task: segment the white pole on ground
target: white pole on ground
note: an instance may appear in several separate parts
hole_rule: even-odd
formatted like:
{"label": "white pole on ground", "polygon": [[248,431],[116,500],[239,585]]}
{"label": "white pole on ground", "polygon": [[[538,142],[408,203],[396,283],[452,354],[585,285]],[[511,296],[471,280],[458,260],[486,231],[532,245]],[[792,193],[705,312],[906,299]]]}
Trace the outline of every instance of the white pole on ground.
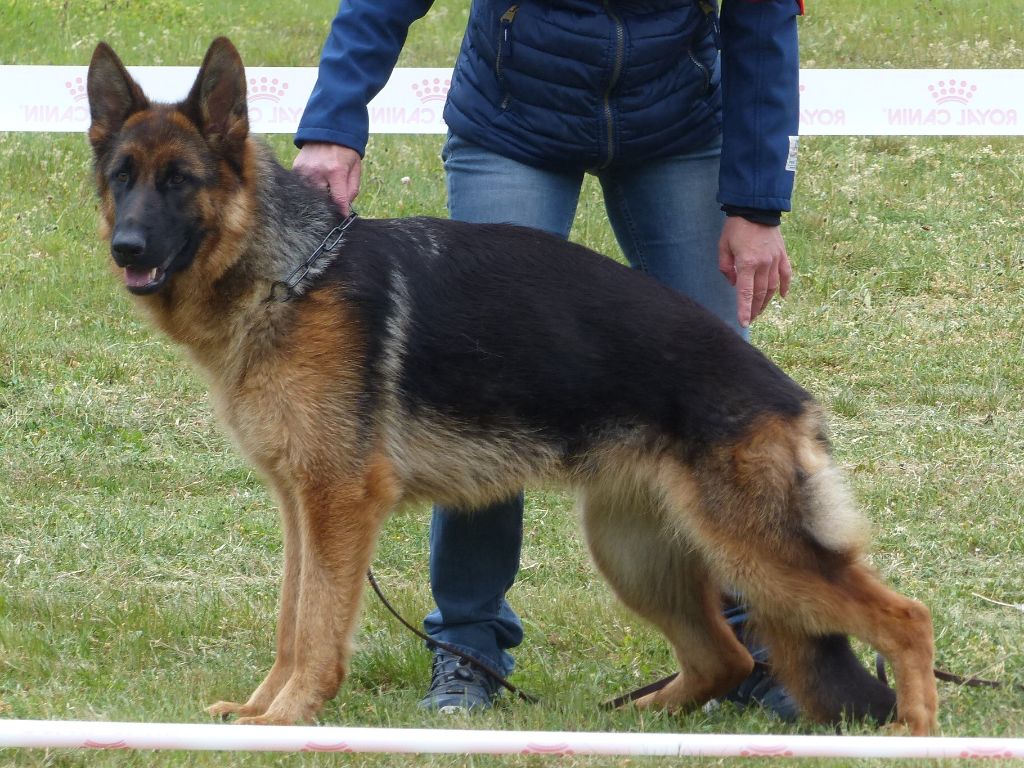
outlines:
{"label": "white pole on ground", "polygon": [[227,724],[195,724],[21,720],[0,720],[0,748],[84,748],[107,749],[260,751],[285,752],[314,751],[342,752],[678,756],[750,757],[758,756],[917,759],[989,758],[1024,759],[1024,738],[985,738],[783,735],[626,733],[418,729],[309,726],[242,726]]}

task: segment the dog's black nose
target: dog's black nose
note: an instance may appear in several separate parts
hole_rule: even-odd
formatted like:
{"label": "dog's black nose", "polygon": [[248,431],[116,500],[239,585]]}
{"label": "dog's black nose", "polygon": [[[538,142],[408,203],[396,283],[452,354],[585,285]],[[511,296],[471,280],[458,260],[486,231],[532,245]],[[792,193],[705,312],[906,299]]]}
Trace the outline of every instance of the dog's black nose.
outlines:
{"label": "dog's black nose", "polygon": [[115,229],[111,242],[111,251],[116,262],[121,266],[137,262],[144,255],[146,248],[146,240],[143,232],[136,229],[129,229],[121,230]]}

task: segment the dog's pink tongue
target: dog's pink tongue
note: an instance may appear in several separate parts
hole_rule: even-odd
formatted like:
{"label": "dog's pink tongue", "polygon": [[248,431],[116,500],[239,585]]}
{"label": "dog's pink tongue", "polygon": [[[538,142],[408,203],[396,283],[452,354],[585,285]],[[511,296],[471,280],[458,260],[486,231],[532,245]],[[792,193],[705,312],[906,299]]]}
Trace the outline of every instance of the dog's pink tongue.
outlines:
{"label": "dog's pink tongue", "polygon": [[129,266],[124,268],[124,278],[126,286],[131,287],[142,287],[147,285],[156,278],[157,269],[143,269]]}

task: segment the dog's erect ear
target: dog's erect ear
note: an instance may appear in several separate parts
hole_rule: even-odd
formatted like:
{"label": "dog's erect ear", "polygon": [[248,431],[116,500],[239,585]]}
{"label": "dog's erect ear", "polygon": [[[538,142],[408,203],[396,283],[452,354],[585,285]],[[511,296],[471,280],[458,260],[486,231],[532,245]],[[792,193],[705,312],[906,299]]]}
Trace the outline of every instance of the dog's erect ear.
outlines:
{"label": "dog's erect ear", "polygon": [[111,47],[104,42],[100,42],[94,51],[88,71],[87,89],[91,120],[88,136],[97,156],[101,155],[110,137],[120,129],[129,116],[150,106],[149,102],[141,89],[133,79]]}
{"label": "dog's erect ear", "polygon": [[243,147],[248,134],[248,121],[245,73],[242,61],[236,49],[227,38],[221,37],[212,42],[189,95],[181,108],[198,127],[210,146],[223,154],[230,161],[239,164]]}

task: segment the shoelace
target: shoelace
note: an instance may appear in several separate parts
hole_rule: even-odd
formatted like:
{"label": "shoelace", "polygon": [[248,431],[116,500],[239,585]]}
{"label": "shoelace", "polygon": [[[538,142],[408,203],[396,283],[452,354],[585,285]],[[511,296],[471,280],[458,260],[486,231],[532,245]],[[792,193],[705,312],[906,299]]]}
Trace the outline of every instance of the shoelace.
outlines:
{"label": "shoelace", "polygon": [[463,660],[450,657],[445,658],[437,654],[434,659],[432,670],[432,680],[429,692],[464,693],[469,686],[451,687],[453,683],[474,684],[479,685],[488,695],[492,694],[497,687],[497,683],[484,673],[475,671]]}

